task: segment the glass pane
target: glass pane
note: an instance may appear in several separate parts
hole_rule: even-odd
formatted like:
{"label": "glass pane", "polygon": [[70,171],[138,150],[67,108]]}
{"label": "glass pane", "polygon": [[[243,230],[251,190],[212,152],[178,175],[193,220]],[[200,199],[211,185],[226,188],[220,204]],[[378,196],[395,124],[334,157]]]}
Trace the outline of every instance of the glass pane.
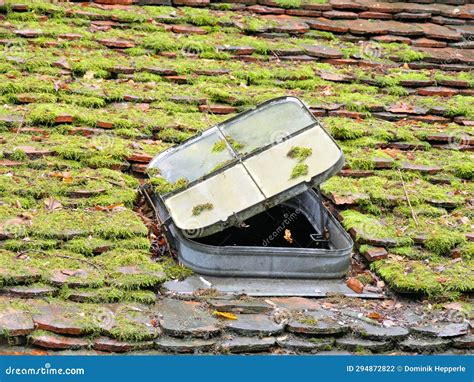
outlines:
{"label": "glass pane", "polygon": [[251,112],[224,124],[221,128],[225,135],[236,151],[242,154],[251,152],[256,149],[282,140],[301,129],[315,123],[314,117],[307,110],[299,100],[292,98],[285,98],[260,107]]}
{"label": "glass pane", "polygon": [[227,145],[224,139],[216,127],[208,130],[200,136],[185,143],[157,157],[149,166],[159,169],[160,175],[171,183],[183,178],[190,182],[210,173],[230,162],[234,159],[234,155]]}

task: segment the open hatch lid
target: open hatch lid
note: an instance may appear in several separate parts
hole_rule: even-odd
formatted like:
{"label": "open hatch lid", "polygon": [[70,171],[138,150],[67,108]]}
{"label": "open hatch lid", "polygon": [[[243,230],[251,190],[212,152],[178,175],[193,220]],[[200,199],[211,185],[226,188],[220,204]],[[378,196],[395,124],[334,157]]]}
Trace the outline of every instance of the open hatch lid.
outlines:
{"label": "open hatch lid", "polygon": [[169,185],[173,191],[160,195],[175,225],[190,237],[203,237],[222,230],[232,225],[240,225],[248,218],[291,198],[319,184],[340,170],[344,162],[344,156],[338,145],[321,126],[302,101],[295,97],[281,97],[266,102],[207,130],[175,147],[169,149],[156,156],[148,167],[155,170]]}

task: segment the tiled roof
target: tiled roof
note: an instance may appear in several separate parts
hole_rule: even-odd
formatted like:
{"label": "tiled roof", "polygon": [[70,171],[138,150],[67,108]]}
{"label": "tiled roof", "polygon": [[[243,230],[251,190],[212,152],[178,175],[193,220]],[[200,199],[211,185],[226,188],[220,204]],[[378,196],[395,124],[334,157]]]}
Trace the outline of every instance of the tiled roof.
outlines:
{"label": "tiled roof", "polygon": [[[0,192],[0,287],[14,296],[52,296],[59,302],[155,303],[155,290],[164,280],[188,273],[171,260],[151,261],[149,235],[154,225],[136,209],[136,187],[144,181],[146,165],[155,154],[234,114],[274,97],[289,94],[302,98],[340,144],[347,158],[346,169],[321,187],[333,211],[357,241],[356,270],[367,266],[393,290],[454,299],[474,290],[472,208],[474,97],[473,5],[454,0],[449,5],[338,0],[280,0],[212,2],[205,0],[177,0],[164,6],[109,5],[18,1],[1,3],[0,48]],[[163,3],[167,1],[142,0],[143,4]],[[366,284],[372,281],[358,275]]]}

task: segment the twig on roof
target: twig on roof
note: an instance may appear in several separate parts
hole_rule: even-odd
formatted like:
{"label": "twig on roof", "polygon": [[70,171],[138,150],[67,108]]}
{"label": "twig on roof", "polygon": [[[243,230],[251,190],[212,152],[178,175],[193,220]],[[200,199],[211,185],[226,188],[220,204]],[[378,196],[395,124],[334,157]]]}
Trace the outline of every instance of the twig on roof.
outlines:
{"label": "twig on roof", "polygon": [[101,268],[97,265],[87,260],[71,256],[56,254],[49,253],[39,250],[32,249],[28,249],[20,252],[16,255],[16,258],[19,258],[25,254],[30,253],[35,253],[50,257],[55,257],[73,260],[86,263],[94,268],[99,271],[101,271]]}
{"label": "twig on roof", "polygon": [[419,225],[417,217],[417,216],[411,204],[403,178],[403,177],[401,172],[399,168],[398,171],[403,188],[406,199],[408,204],[411,211],[412,216],[415,223],[418,228]]}

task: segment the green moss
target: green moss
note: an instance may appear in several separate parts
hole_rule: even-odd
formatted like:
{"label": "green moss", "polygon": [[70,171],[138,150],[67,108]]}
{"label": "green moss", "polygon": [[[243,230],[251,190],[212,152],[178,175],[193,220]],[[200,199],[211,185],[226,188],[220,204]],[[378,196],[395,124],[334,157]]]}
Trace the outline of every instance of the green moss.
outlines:
{"label": "green moss", "polygon": [[308,157],[312,155],[312,149],[310,148],[304,147],[294,146],[288,151],[287,155],[288,157],[293,159],[297,159],[298,162],[304,162]]}
{"label": "green moss", "polygon": [[342,225],[348,230],[355,229],[357,233],[357,239],[363,241],[373,239],[394,239],[397,245],[403,246],[412,244],[412,239],[402,232],[397,231],[395,224],[388,224],[381,221],[374,216],[363,214],[357,211],[351,210],[346,210],[340,213],[343,218]]}
{"label": "green moss", "polygon": [[429,264],[421,263],[414,261],[403,261],[389,259],[378,261],[371,264],[371,268],[385,280],[391,288],[401,292],[410,293],[418,293],[425,294],[434,299],[442,300],[455,298],[459,297],[459,292],[469,292],[474,290],[474,282],[470,274],[472,267],[472,262],[461,262],[453,263],[449,261],[444,261],[438,260]]}
{"label": "green moss", "polygon": [[424,244],[425,247],[434,253],[438,255],[449,255],[451,250],[457,246],[466,242],[466,239],[464,235],[460,233],[454,231],[448,230],[440,231],[442,230],[434,230],[427,238]]}
{"label": "green moss", "polygon": [[46,240],[38,239],[34,239],[28,238],[28,240],[17,240],[13,239],[11,240],[7,240],[3,242],[4,248],[11,251],[18,252],[34,249],[37,250],[46,250],[58,248],[60,244],[60,242],[56,240],[52,240],[44,239]]}
{"label": "green moss", "polygon": [[182,189],[187,187],[189,183],[185,178],[178,179],[175,183],[171,183],[160,177],[153,177],[150,181],[153,186],[154,184],[155,188],[155,189],[158,194],[163,195],[177,190]]}
{"label": "green moss", "polygon": [[27,155],[23,150],[19,149],[14,149],[10,155],[10,159],[14,161],[26,161],[28,160],[28,156]]}
{"label": "green moss", "polygon": [[223,140],[218,140],[213,146],[211,151],[214,153],[216,153],[221,152],[225,150],[227,146],[225,141]]}
{"label": "green moss", "polygon": [[64,239],[79,236],[96,235],[104,239],[131,238],[139,236],[146,236],[147,232],[146,228],[137,215],[130,210],[117,211],[113,212],[91,211],[86,212],[70,210],[59,210],[50,212],[44,211],[33,217],[31,227],[28,227],[28,232],[35,237]]}
{"label": "green moss", "polygon": [[164,258],[159,263],[162,267],[168,279],[177,279],[182,280],[194,273],[188,268],[178,263],[174,260],[170,258]]}
{"label": "green moss", "polygon": [[297,318],[298,322],[310,326],[314,326],[318,324],[318,320],[314,317],[305,315],[301,315],[303,316]]}
{"label": "green moss", "polygon": [[290,177],[290,179],[294,179],[299,177],[308,175],[309,171],[308,165],[303,163],[297,163],[293,168]]}
{"label": "green moss", "polygon": [[214,207],[212,203],[206,203],[204,204],[200,204],[193,207],[192,212],[193,215],[196,216],[200,215],[203,212],[207,210],[208,211],[212,210]]}

